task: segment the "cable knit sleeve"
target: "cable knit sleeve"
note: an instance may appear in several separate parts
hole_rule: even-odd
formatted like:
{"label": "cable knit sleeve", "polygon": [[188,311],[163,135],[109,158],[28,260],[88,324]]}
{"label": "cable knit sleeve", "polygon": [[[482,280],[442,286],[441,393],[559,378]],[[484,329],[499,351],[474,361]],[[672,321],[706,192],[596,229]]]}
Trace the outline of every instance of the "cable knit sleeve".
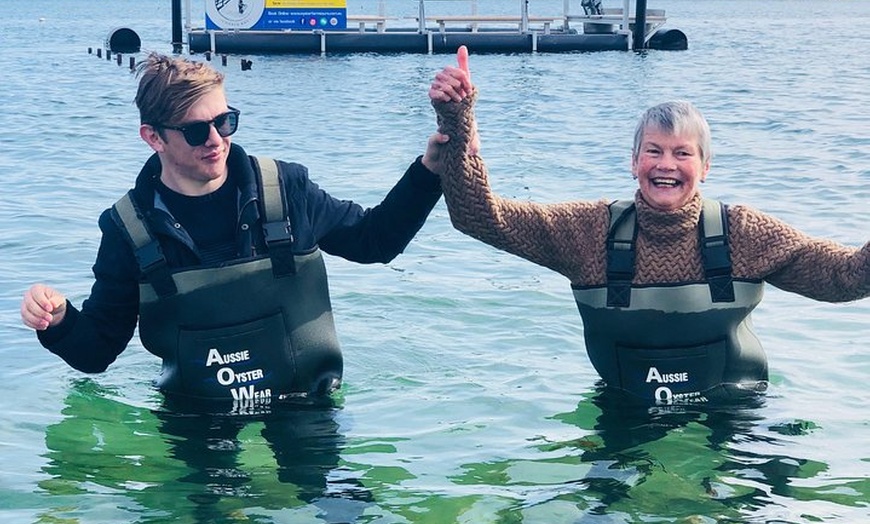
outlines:
{"label": "cable knit sleeve", "polygon": [[450,140],[442,147],[444,170],[442,186],[451,221],[456,229],[485,243],[556,271],[568,277],[574,283],[582,283],[593,275],[604,275],[604,263],[603,246],[609,222],[607,206],[604,202],[576,202],[545,205],[506,199],[495,195],[491,189],[485,164],[480,156],[467,154],[475,125],[473,109],[478,94],[477,89],[461,102],[433,103],[437,115],[440,132],[449,136]]}
{"label": "cable knit sleeve", "polygon": [[870,296],[870,241],[861,248],[848,247],[829,240],[811,237],[774,218],[744,206],[729,207],[729,224],[731,228],[732,250],[735,278],[761,278],[778,288],[818,300],[829,302],[847,302]]}

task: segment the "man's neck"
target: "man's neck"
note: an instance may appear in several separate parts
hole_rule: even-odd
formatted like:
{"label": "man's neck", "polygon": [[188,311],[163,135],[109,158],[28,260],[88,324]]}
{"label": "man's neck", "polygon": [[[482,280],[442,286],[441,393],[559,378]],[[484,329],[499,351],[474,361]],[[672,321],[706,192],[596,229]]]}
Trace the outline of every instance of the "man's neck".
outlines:
{"label": "man's neck", "polygon": [[174,176],[167,172],[165,166],[160,176],[160,181],[168,188],[177,193],[187,196],[200,196],[212,193],[222,187],[228,177],[227,170],[218,178],[202,180],[185,177]]}

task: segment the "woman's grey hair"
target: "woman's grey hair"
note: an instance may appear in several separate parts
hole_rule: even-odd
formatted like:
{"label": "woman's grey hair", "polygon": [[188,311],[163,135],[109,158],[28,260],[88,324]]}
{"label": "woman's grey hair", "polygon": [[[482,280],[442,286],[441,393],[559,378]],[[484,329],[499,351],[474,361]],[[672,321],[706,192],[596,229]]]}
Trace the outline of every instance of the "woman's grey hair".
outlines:
{"label": "woman's grey hair", "polygon": [[700,151],[702,162],[706,163],[712,158],[711,141],[711,134],[709,125],[705,118],[695,106],[689,102],[680,100],[662,103],[647,109],[638,121],[635,131],[633,148],[632,152],[633,158],[637,159],[644,136],[645,130],[650,128],[659,130],[670,134],[689,135],[695,137]]}

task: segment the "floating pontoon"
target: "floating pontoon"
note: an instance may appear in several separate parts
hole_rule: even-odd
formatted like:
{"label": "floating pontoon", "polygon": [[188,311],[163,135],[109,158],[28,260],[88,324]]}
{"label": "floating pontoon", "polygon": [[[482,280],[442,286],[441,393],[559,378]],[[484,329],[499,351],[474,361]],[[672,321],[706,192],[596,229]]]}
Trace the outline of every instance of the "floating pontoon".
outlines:
{"label": "floating pontoon", "polygon": [[[274,53],[278,54],[385,53],[452,53],[463,44],[473,53],[517,53],[655,49],[664,50],[683,50],[687,48],[687,38],[681,30],[663,28],[666,18],[664,10],[646,9],[646,0],[638,0],[632,13],[630,0],[623,0],[623,8],[602,8],[600,0],[582,0],[583,13],[570,13],[570,0],[564,0],[563,13],[550,16],[529,16],[529,0],[520,0],[520,13],[515,16],[492,16],[476,14],[476,8],[471,14],[427,15],[426,0],[419,0],[416,17],[396,17],[387,15],[381,0],[377,15],[347,15],[343,21],[338,17],[313,17],[280,29],[263,29],[263,22],[246,24],[250,27],[219,26],[207,18],[206,28],[192,28],[190,20],[190,0],[186,0],[187,6],[186,29],[188,50],[192,53],[245,54]],[[254,4],[262,4],[268,0],[206,0],[214,13],[218,6],[240,12]],[[173,45],[178,51],[183,46],[181,26],[180,0],[173,0]],[[262,17],[263,5],[255,6],[260,12],[253,15]]]}

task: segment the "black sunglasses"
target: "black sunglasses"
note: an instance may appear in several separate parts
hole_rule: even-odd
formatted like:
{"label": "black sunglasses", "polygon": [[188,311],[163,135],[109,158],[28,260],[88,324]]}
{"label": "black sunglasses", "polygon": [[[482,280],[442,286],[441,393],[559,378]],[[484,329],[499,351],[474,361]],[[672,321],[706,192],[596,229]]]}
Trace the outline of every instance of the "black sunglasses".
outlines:
{"label": "black sunglasses", "polygon": [[232,135],[237,131],[238,127],[240,111],[229,106],[229,111],[221,114],[209,121],[201,121],[189,123],[182,126],[172,126],[161,124],[156,127],[179,131],[183,134],[185,141],[191,146],[198,146],[202,145],[207,141],[210,134],[210,129],[213,124],[220,137],[226,137]]}

